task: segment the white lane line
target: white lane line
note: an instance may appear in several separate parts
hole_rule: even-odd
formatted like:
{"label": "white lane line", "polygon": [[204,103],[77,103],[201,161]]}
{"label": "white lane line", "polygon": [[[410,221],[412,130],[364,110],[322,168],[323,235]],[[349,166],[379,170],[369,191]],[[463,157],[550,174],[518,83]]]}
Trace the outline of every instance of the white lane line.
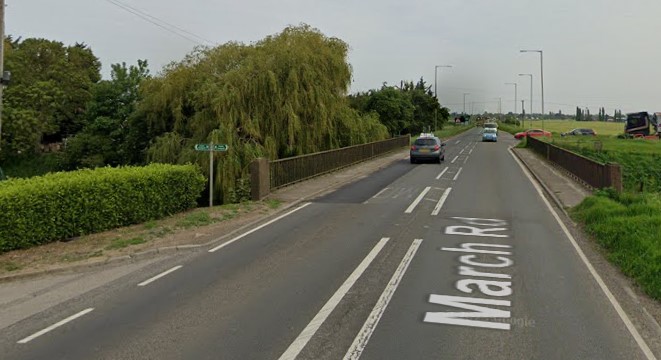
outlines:
{"label": "white lane line", "polygon": [[571,243],[581,259],[608,299],[640,348],[645,355],[647,359],[652,360],[656,358],[633,324],[628,316],[619,303],[590,262],[569,231],[564,224],[555,210],[545,196],[540,186],[521,162],[514,154],[510,146],[510,153],[533,185],[551,213]]}
{"label": "white lane line", "polygon": [[469,158],[469,156],[466,156],[465,161],[464,159],[464,164],[466,164]]}
{"label": "white lane line", "polygon": [[310,203],[306,203],[274,219],[253,229],[234,238],[228,241],[209,250],[208,252],[212,253],[225,247],[237,241],[242,238],[255,232],[285,217],[312,204]]}
{"label": "white lane line", "polygon": [[36,333],[18,341],[19,344],[24,344],[32,340],[53,330],[84,315],[94,310],[94,308],[89,308],[56,323]]}
{"label": "white lane line", "polygon": [[460,174],[463,168],[461,166],[455,175],[453,179],[453,181],[455,181],[459,178],[458,177]]}
{"label": "white lane line", "polygon": [[389,189],[389,187],[387,187],[383,189],[373,196],[372,198],[376,198],[380,196],[383,193]]}
{"label": "white lane line", "polygon": [[456,157],[450,162],[453,163],[458,159],[458,156],[454,156]]}
{"label": "white lane line", "polygon": [[431,215],[434,216],[438,215],[448,196],[452,189],[453,188],[447,188],[439,201],[433,211]]}
{"label": "white lane line", "polygon": [[145,286],[169,274],[183,267],[181,266],[183,265],[178,265],[155,276],[138,284],[137,286],[141,286],[139,287]]}
{"label": "white lane line", "polygon": [[405,213],[412,213],[415,208],[429,191],[430,191],[431,187],[426,187],[420,194],[406,210]]}
{"label": "white lane line", "polygon": [[445,168],[436,178],[436,180],[439,180],[449,168],[450,167],[445,167]]}
{"label": "white lane line", "polygon": [[472,154],[472,153],[474,149],[472,149],[469,151],[469,155]]}
{"label": "white lane line", "polygon": [[454,143],[457,144],[458,144],[462,141],[460,140],[458,140]]}
{"label": "white lane line", "polygon": [[396,290],[409,266],[423,239],[415,239],[393,275],[378,301],[375,305],[372,311],[344,357],[344,360],[355,360],[359,359],[369,340],[379,322]]}
{"label": "white lane line", "polygon": [[349,290],[375,258],[389,240],[389,238],[382,238],[353,272],[338,289],[306,327],[298,336],[285,352],[280,356],[279,360],[292,360],[296,358],[323,323]]}
{"label": "white lane line", "polygon": [[460,155],[463,154],[464,150],[465,151],[465,148],[463,149],[459,152]]}

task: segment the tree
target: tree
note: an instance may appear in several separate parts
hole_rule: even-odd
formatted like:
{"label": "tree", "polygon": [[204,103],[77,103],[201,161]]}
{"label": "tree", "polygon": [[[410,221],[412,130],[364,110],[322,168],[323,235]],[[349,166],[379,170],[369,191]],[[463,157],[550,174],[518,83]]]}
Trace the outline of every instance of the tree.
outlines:
{"label": "tree", "polygon": [[14,40],[10,37],[6,40],[5,69],[12,72],[12,84],[5,89],[4,102],[5,107],[2,142],[3,157],[15,157],[19,154],[29,154],[38,152],[40,143],[59,142],[83,128],[86,122],[85,112],[86,104],[90,100],[92,86],[100,80],[100,64],[90,48],[83,44],[76,44],[72,46],[64,46],[61,42],[39,39]]}
{"label": "tree", "polygon": [[397,88],[384,85],[380,90],[372,93],[367,102],[367,110],[376,112],[379,116],[379,121],[386,126],[390,134],[402,134],[407,132],[413,125],[415,108],[408,93],[404,92]]}
{"label": "tree", "polygon": [[88,122],[84,129],[67,142],[66,152],[67,164],[69,168],[84,167],[92,167],[108,165],[115,166],[130,163],[135,159],[128,142],[129,134],[138,130],[131,127],[129,121],[134,112],[140,97],[139,89],[143,81],[149,78],[148,64],[146,60],[138,60],[137,65],[126,66],[126,63],[111,65],[111,79],[101,81],[94,86],[91,100],[87,105],[86,113]]}
{"label": "tree", "polygon": [[141,87],[142,98],[129,122],[140,134],[128,135],[134,149],[146,147],[148,161],[181,163],[194,162],[208,172],[208,154],[194,151],[193,146],[197,143],[227,144],[230,149],[215,162],[214,192],[223,203],[246,195],[236,196],[240,183],[248,177],[249,163],[257,157],[264,156],[271,160],[383,139],[388,136],[386,127],[380,124],[375,116],[362,116],[355,110],[350,108],[346,97],[351,78],[351,68],[347,61],[348,45],[339,39],[327,37],[317,30],[305,25],[290,28],[250,45],[229,43],[213,48],[198,48],[181,61],[164,68],[162,75],[145,81]]}

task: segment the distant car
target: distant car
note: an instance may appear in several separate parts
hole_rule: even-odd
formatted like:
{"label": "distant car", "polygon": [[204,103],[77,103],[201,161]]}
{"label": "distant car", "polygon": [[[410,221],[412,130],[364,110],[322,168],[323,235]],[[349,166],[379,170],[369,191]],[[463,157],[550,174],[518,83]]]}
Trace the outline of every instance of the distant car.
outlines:
{"label": "distant car", "polygon": [[517,139],[521,139],[528,136],[533,137],[550,137],[553,135],[549,132],[541,129],[529,129],[529,130],[522,132],[517,133],[513,136]]}
{"label": "distant car", "polygon": [[497,129],[495,128],[486,128],[486,126],[482,133],[482,141],[484,142],[488,141],[497,142]]}
{"label": "distant car", "polygon": [[[483,127],[486,129],[498,129],[498,124],[494,122],[486,122]],[[497,134],[497,131],[496,132]]]}
{"label": "distant car", "polygon": [[410,150],[410,163],[416,163],[421,160],[430,160],[439,163],[444,160],[445,150],[445,144],[437,137],[433,136],[429,136],[429,134],[423,134],[427,136],[422,136],[415,140]]}
{"label": "distant car", "polygon": [[561,136],[576,135],[589,135],[596,136],[596,132],[592,129],[584,128],[576,128],[578,129],[573,129],[567,132],[561,133]]}

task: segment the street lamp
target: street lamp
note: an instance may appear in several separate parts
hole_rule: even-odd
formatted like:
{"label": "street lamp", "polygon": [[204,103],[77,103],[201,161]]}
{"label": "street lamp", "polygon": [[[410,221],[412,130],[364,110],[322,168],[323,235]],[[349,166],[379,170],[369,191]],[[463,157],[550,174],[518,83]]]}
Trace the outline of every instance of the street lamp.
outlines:
{"label": "street lamp", "polygon": [[515,96],[514,101],[515,108],[514,110],[514,114],[518,113],[517,112],[517,90],[518,84],[516,83],[504,83],[507,85],[514,85]]}
{"label": "street lamp", "polygon": [[[440,68],[450,68],[453,66],[449,65],[435,65],[435,71],[434,90],[434,95],[438,103],[437,88],[437,69]],[[434,131],[438,130],[437,129],[437,111],[435,108],[435,124]]]}
{"label": "street lamp", "polygon": [[533,109],[532,105],[533,93],[533,75],[531,74],[517,74],[520,76],[530,76],[530,114],[531,128],[532,126],[532,117]]}
{"label": "street lamp", "polygon": [[541,86],[542,114],[542,128],[544,128],[544,117],[545,113],[544,106],[544,94],[543,73],[543,51],[541,50],[520,50],[521,53],[530,52],[536,52],[540,54],[540,66],[541,72],[540,70],[541,80]]}

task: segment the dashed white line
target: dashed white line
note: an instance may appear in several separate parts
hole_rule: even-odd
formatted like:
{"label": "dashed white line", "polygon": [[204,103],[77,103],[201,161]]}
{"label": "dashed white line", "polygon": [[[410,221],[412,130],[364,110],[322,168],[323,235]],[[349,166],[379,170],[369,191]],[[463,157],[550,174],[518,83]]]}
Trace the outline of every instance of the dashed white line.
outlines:
{"label": "dashed white line", "polygon": [[383,193],[389,189],[389,187],[387,187],[383,189],[373,196],[372,198],[376,198],[380,196]]}
{"label": "dashed white line", "polygon": [[56,323],[36,333],[18,341],[19,344],[24,344],[32,340],[53,330],[84,315],[94,310],[94,308],[89,308]]}
{"label": "dashed white line", "polygon": [[306,203],[274,219],[251,230],[232,239],[228,241],[209,250],[208,252],[212,253],[225,247],[244,237],[257,231],[285,217],[310,205],[312,203]]}
{"label": "dashed white line", "polygon": [[571,243],[577,253],[609,301],[644,354],[648,360],[657,359],[647,344],[635,327],[628,316],[595,269],[561,219],[544,194],[539,184],[535,181],[530,173],[512,151],[512,147],[509,148],[511,155],[536,189],[541,198]]}
{"label": "dashed white line", "polygon": [[454,143],[457,144],[458,144],[462,141],[460,140],[458,140]]}
{"label": "dashed white line", "polygon": [[472,154],[472,153],[474,149],[472,149],[469,151],[469,155]]}
{"label": "dashed white line", "polygon": [[436,178],[436,180],[439,180],[449,168],[450,167],[446,167]]}
{"label": "dashed white line", "polygon": [[448,196],[452,189],[453,188],[447,188],[443,194],[441,198],[434,209],[431,215],[434,216],[438,215]]}
{"label": "dashed white line", "polygon": [[279,358],[281,360],[291,360],[295,359],[309,341],[334,309],[382,249],[389,240],[389,238],[382,238],[371,251],[367,256],[327,302],[312,320],[288,348]]}
{"label": "dashed white line", "polygon": [[465,161],[464,159],[464,164],[466,164],[469,158],[469,156],[466,156]]}
{"label": "dashed white line", "polygon": [[460,174],[463,168],[459,168],[459,169],[455,175],[453,179],[453,181],[455,181],[459,178],[458,177]]}
{"label": "dashed white line", "polygon": [[458,156],[454,156],[456,157],[450,162],[453,163],[458,159]]}
{"label": "dashed white line", "polygon": [[426,187],[420,194],[406,210],[405,213],[412,213],[415,208],[429,191],[430,191],[431,187]]}
{"label": "dashed white line", "polygon": [[459,152],[460,155],[463,154],[464,150],[465,151],[465,148],[463,149]]}
{"label": "dashed white line", "polygon": [[393,275],[369,316],[344,357],[344,360],[355,360],[359,359],[369,340],[379,322],[396,290],[409,266],[423,239],[415,239]]}
{"label": "dashed white line", "polygon": [[169,274],[183,267],[181,266],[183,265],[178,265],[155,276],[138,284],[137,286],[141,286],[139,287],[145,286]]}

